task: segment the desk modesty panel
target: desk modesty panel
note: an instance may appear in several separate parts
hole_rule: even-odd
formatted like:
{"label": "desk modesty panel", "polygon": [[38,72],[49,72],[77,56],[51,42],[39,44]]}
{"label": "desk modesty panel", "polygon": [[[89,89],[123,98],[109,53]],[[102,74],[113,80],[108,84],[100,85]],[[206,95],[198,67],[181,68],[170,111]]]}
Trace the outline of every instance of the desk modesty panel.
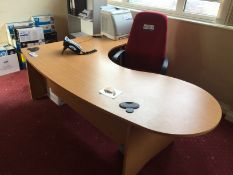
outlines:
{"label": "desk modesty panel", "polygon": [[[221,119],[221,110],[220,106],[214,97],[204,90],[190,83],[178,79],[163,75],[132,70],[117,65],[108,58],[109,51],[115,47],[126,43],[128,39],[114,41],[104,38],[82,37],[75,40],[86,50],[97,49],[97,52],[89,55],[77,55],[68,49],[62,56],[61,52],[63,48],[63,43],[59,42],[40,46],[40,50],[38,52],[39,56],[35,58],[30,57],[27,50],[22,50],[27,59],[28,63],[37,70],[44,76],[69,92],[100,109],[112,114],[116,117],[124,120],[147,130],[158,133],[166,134],[170,134],[178,136],[200,135],[214,129]],[[122,94],[115,99],[109,98],[103,95],[99,94],[99,90],[109,86],[121,90]],[[126,113],[118,104],[125,101],[133,101],[140,104],[140,108],[136,110],[132,114]]]}

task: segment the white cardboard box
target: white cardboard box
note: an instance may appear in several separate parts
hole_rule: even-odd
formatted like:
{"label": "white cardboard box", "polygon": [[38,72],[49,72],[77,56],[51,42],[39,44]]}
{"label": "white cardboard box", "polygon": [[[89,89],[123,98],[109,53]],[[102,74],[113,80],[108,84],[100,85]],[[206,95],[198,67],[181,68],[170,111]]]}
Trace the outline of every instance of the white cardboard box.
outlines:
{"label": "white cardboard box", "polygon": [[17,29],[17,33],[19,41],[22,42],[35,41],[44,40],[44,36],[43,29],[42,27],[32,27],[34,28],[29,28]]}
{"label": "white cardboard box", "polygon": [[17,54],[11,54],[13,55],[9,55],[1,57],[0,58],[0,76],[3,75],[5,75],[11,73],[16,72],[20,70],[18,60]]}

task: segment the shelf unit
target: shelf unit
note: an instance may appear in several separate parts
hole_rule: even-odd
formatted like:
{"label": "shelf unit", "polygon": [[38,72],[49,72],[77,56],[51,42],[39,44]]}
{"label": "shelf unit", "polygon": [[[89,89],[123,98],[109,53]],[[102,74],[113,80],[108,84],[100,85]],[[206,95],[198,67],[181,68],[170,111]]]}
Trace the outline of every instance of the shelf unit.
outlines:
{"label": "shelf unit", "polygon": [[[86,0],[86,4],[87,10],[93,10],[93,19],[91,20],[86,20],[74,15],[70,14],[67,15],[68,23],[69,34],[74,37],[76,37],[87,34],[88,35],[96,35],[100,34],[100,14],[101,6],[103,6],[107,4],[107,0]],[[75,1],[77,1],[76,3],[78,4],[78,0]]]}

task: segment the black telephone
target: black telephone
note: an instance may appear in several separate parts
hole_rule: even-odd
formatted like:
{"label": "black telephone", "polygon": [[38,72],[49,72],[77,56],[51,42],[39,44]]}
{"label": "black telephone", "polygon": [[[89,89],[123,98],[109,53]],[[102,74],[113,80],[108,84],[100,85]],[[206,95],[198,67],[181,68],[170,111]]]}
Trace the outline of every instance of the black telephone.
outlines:
{"label": "black telephone", "polygon": [[75,52],[76,54],[80,55],[84,55],[93,53],[97,51],[96,49],[89,51],[87,51],[87,52],[82,49],[79,44],[73,41],[66,36],[64,39],[63,45],[64,47],[62,53],[62,55],[67,48],[68,48]]}

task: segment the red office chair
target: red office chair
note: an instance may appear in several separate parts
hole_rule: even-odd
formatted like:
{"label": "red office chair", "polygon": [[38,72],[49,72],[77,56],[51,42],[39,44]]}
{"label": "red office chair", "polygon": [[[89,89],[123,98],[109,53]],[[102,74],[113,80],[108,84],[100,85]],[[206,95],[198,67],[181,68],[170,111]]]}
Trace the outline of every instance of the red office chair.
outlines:
{"label": "red office chair", "polygon": [[112,60],[117,63],[125,67],[137,70],[157,73],[166,74],[167,69],[168,65],[168,60],[165,56],[166,45],[167,23],[167,17],[162,14],[154,12],[139,12],[135,17],[130,33],[127,45],[125,46],[123,50],[118,51],[117,53],[113,55]]}

